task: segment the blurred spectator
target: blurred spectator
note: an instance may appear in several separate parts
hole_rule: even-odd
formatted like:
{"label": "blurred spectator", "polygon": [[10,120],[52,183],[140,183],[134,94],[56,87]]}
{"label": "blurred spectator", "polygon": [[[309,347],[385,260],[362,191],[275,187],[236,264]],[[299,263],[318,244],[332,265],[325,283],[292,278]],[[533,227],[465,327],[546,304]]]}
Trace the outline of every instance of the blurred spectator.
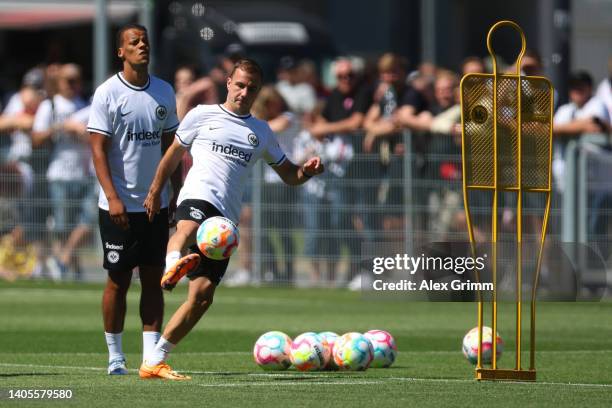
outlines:
{"label": "blurred spectator", "polygon": [[[266,166],[264,172],[264,181],[262,193],[265,202],[274,204],[264,205],[262,213],[262,228],[264,232],[262,246],[264,279],[269,281],[273,279],[284,284],[291,284],[294,279],[294,257],[295,251],[293,239],[293,229],[296,223],[293,208],[296,202],[294,194],[291,190],[284,188],[284,184],[279,176],[270,166]],[[296,115],[288,111],[287,104],[279,92],[272,86],[263,86],[252,107],[253,115],[262,120],[266,120],[275,134],[279,144],[289,159],[294,162],[294,144],[300,128],[300,122]],[[275,228],[279,236],[282,252],[275,256],[274,245],[270,231]],[[282,275],[279,270],[277,260],[283,259],[284,269]]]}
{"label": "blurred spectator", "polygon": [[7,152],[2,155],[0,162],[13,162],[17,161],[26,162],[30,161],[32,153],[32,148],[30,132],[34,121],[34,116],[38,108],[44,97],[44,71],[39,67],[29,70],[23,77],[21,89],[10,98],[5,109],[0,117],[0,136],[10,135],[11,142]]}
{"label": "blurred spectator", "polygon": [[[178,68],[175,72],[174,86],[175,90],[177,111],[177,116],[181,121],[191,109],[200,104],[214,104],[219,102],[216,85],[210,77],[205,76],[197,79],[198,72],[195,66],[191,65],[185,65]],[[190,152],[185,152],[182,162],[182,174],[184,179],[192,165],[192,158]]]}
{"label": "blurred spectator", "polygon": [[[593,81],[591,75],[584,71],[578,71],[571,75],[568,82],[569,96],[570,102],[559,107],[553,119],[553,131],[556,138],[555,148],[553,152],[553,174],[557,189],[562,193],[565,189],[565,154],[564,149],[567,139],[589,133],[607,133],[610,129],[611,120],[605,103],[593,94]],[[590,237],[606,237],[608,224],[606,215],[600,210],[609,200],[609,196],[604,192],[599,192],[592,197],[593,202],[589,215],[588,228]]]}
{"label": "blurred spectator", "polygon": [[312,112],[315,107],[317,100],[315,89],[309,83],[305,82],[302,74],[294,58],[290,56],[286,56],[280,59],[278,76],[279,80],[275,86],[286,102],[290,111],[300,116]]}
{"label": "blurred spectator", "polygon": [[[439,114],[454,106],[457,102],[456,97],[456,93],[458,85],[458,78],[453,72],[445,70],[440,70],[434,82],[434,102],[428,106],[426,110],[422,110],[405,122],[411,124],[408,126],[411,130],[429,132],[430,131],[435,117]],[[400,118],[408,118],[408,113],[417,112],[417,109],[424,109],[423,103],[419,101],[418,94],[414,94],[411,99],[406,100],[402,110]]]}
{"label": "blurred spectator", "polygon": [[[538,237],[541,233],[542,225],[542,215],[545,205],[545,196],[541,194],[531,193],[523,193],[523,204],[524,233],[531,234]],[[525,51],[521,60],[521,75],[532,76],[544,76],[542,61],[540,54],[534,49],[527,48]],[[515,210],[517,203],[516,195],[513,193],[504,193],[504,200],[507,204],[503,211],[502,221],[504,226],[507,230],[516,231],[516,218]],[[531,86],[529,82],[523,82],[522,92],[524,96],[522,101],[523,105],[526,109],[532,109],[535,104],[534,98],[537,97],[538,91]],[[553,107],[557,107],[558,97],[557,90],[553,89]],[[516,71],[516,62],[509,70],[514,75]]]}
{"label": "blurred spectator", "polygon": [[46,94],[47,98],[51,98],[53,96],[58,93],[58,80],[62,64],[57,63],[53,63],[46,66],[44,72],[44,87]]}
{"label": "blurred spectator", "polygon": [[193,65],[183,65],[176,69],[174,76],[174,84],[175,94],[179,95],[185,91],[196,79],[198,75],[196,67]]}
{"label": "blurred spectator", "polygon": [[[76,225],[72,230],[65,241],[61,241],[57,250],[57,255],[49,259],[48,266],[53,270],[52,275],[59,273],[65,276],[67,270],[69,265],[73,266],[74,274],[76,279],[81,279],[81,269],[79,264],[79,260],[75,253],[86,241],[97,218],[97,205],[98,193],[97,188],[98,184],[94,180],[95,172],[91,158],[89,156],[88,163],[88,183],[87,191],[80,203],[74,203],[74,207],[79,206],[74,212],[79,212]],[[72,135],[77,140],[87,143],[89,139],[89,133],[87,130],[87,123],[89,118],[90,106],[86,106],[73,114],[63,122],[63,127],[64,131]]]}
{"label": "blurred spectator", "polygon": [[[330,230],[330,211],[324,211],[321,207],[329,204],[326,195],[326,183],[324,179],[329,177],[324,174],[317,178],[314,178],[304,185],[300,193],[300,207],[303,213],[302,217],[304,230],[304,256],[310,264],[311,272],[311,283],[316,284],[321,280],[321,261],[325,260],[329,274],[333,275],[334,271],[335,260],[329,258],[330,251],[328,246],[331,242],[326,237]],[[328,163],[325,153],[324,144],[311,136],[308,131],[302,130],[295,139],[294,152],[295,163],[302,164],[313,155],[319,156],[323,162]],[[328,276],[331,284],[335,276]]]}
{"label": "blurred spectator", "polygon": [[310,85],[315,91],[317,101],[323,100],[329,96],[330,92],[324,85],[321,80],[320,76],[318,75],[316,66],[313,61],[308,59],[304,59],[299,62],[298,67],[299,75],[302,82]]}
{"label": "blurred spectator", "polygon": [[386,53],[378,61],[379,82],[374,94],[374,104],[369,108],[364,121],[364,127],[366,134],[363,144],[364,153],[372,152],[375,142],[384,139],[387,151],[389,149],[388,144],[389,139],[393,138],[398,139],[399,137],[398,133],[400,129],[392,119],[397,109],[401,107],[405,102],[404,97],[406,92],[412,96],[416,94],[414,90],[406,85],[405,81],[406,69],[406,61],[397,55],[390,53]]}
{"label": "blurred spectator", "polygon": [[569,96],[570,102],[559,107],[553,118],[553,132],[557,137],[553,157],[553,173],[557,188],[560,192],[564,191],[565,158],[564,157],[565,137],[577,137],[584,133],[594,133],[607,132],[610,125],[610,119],[605,103],[592,95],[593,83],[592,77],[586,71],[579,71],[572,74],[568,81]]}
{"label": "blurred spectator", "polygon": [[428,154],[428,158],[431,179],[438,184],[439,188],[434,189],[428,194],[429,222],[429,230],[433,235],[431,239],[441,241],[448,240],[450,231],[457,231],[465,229],[465,219],[463,215],[463,203],[461,183],[462,176],[461,163],[461,130],[460,126],[461,114],[461,108],[458,102],[458,92],[459,80],[456,74],[449,71],[440,71],[434,84],[435,96],[435,104],[431,111],[431,115],[424,115],[421,119],[421,125],[429,131],[432,138]]}
{"label": "blurred spectator", "polygon": [[[429,115],[428,110],[434,104],[435,98],[433,91],[433,83],[435,78],[430,77],[437,69],[429,64],[421,64],[422,71],[417,71],[416,77],[412,74],[413,77],[404,93],[403,99],[399,107],[393,116],[395,123],[402,128],[406,128],[412,132],[410,139],[411,145],[409,148],[413,177],[420,178],[425,176],[426,166],[426,156],[430,139],[420,124],[420,117],[424,115]],[[427,194],[423,191],[416,190],[408,192],[413,196],[413,205],[426,207],[426,201]],[[418,217],[410,221],[418,228],[424,228],[425,217]],[[406,147],[401,144],[397,154],[402,153]],[[415,186],[415,189],[422,189],[423,187]]]}
{"label": "blurred spectator", "polygon": [[[23,78],[21,90],[11,97],[0,119],[0,127],[4,131],[10,131],[11,143],[1,161],[5,161],[17,171],[23,182],[20,192],[9,197],[16,210],[18,224],[7,237],[8,241],[2,241],[6,249],[11,248],[16,251],[14,255],[18,257],[21,250],[26,249],[29,254],[31,249],[35,257],[33,275],[42,275],[43,261],[38,255],[42,253],[42,240],[48,205],[43,200],[46,196],[46,182],[41,174],[43,169],[38,164],[45,161],[32,152],[31,132],[34,122],[34,118],[40,104],[44,98],[45,72],[43,68],[37,67],[28,71]],[[5,256],[7,262],[12,262],[12,255],[7,252]],[[39,177],[35,179],[35,170],[38,170]]]}
{"label": "blurred spectator", "polygon": [[416,71],[411,72],[407,79],[408,83],[425,99],[427,105],[431,104],[435,99],[433,89],[433,84],[436,78],[437,68],[432,62],[422,62]]}
{"label": "blurred spectator", "polygon": [[[521,62],[521,74],[528,76],[545,76],[543,69],[542,60],[539,52],[533,49],[526,49]],[[555,110],[558,105],[559,97],[557,90],[553,88],[553,106]],[[527,97],[533,97],[533,90],[528,86],[523,89]]]}
{"label": "blurred spectator", "polygon": [[225,48],[224,53],[220,56],[218,64],[209,71],[208,75],[215,85],[217,97],[219,101],[225,101],[227,94],[226,84],[228,75],[232,71],[234,64],[245,56],[245,49],[240,43],[232,43]]}
{"label": "blurred spectator", "polygon": [[[591,75],[584,71],[579,71],[572,74],[568,81],[569,96],[570,102],[564,105],[560,106],[554,116],[554,135],[560,137],[575,137],[585,133],[603,133],[608,132],[610,125],[610,117],[607,109],[603,101],[593,95],[593,81]],[[562,180],[562,170],[557,162],[554,166],[554,171],[558,181]]]}
{"label": "blurred spectator", "polygon": [[364,118],[372,99],[366,88],[360,85],[357,75],[350,60],[342,58],[335,62],[334,69],[337,85],[332,91],[320,115],[316,116],[313,122],[308,124],[307,128],[311,135],[319,140],[323,140],[327,138],[341,138],[346,144],[353,146],[354,133],[361,128]]}
{"label": "blurred spectator", "polygon": [[477,56],[467,56],[463,61],[461,65],[461,71],[463,75],[474,73],[487,73],[485,65],[483,59]]}
{"label": "blurred spectator", "polygon": [[532,49],[526,49],[521,61],[521,71],[522,75],[531,76],[543,76],[542,66],[542,62],[540,54],[536,50]]}
{"label": "blurred spectator", "polygon": [[53,221],[51,225],[56,241],[64,241],[67,237],[72,228],[70,223],[84,221],[75,217],[81,218],[85,215],[78,210],[87,198],[91,183],[89,179],[89,151],[88,146],[82,139],[66,131],[63,124],[72,114],[86,106],[86,102],[80,97],[81,87],[81,70],[76,64],[65,64],[60,67],[57,85],[58,93],[41,104],[34,120],[32,139],[33,146],[38,146],[50,141],[53,145],[49,166],[46,174],[53,211]]}
{"label": "blurred spectator", "polygon": [[608,110],[609,117],[612,118],[612,56],[610,56],[608,60],[608,77],[603,79],[599,85],[596,92],[596,96],[605,103]]}
{"label": "blurred spectator", "polygon": [[177,115],[180,120],[194,107],[200,104],[214,104],[219,102],[216,84],[210,77],[205,76],[198,79],[195,67],[191,66],[182,66],[177,69],[175,73],[175,79],[174,84],[176,97],[177,111]]}
{"label": "blurred spectator", "polygon": [[[357,179],[367,174],[368,170],[357,163],[352,162],[356,147],[362,145],[356,133],[361,127],[367,110],[371,103],[371,96],[367,88],[360,85],[354,66],[350,60],[342,58],[335,62],[333,67],[337,81],[337,85],[328,98],[321,114],[316,115],[313,123],[306,124],[306,128],[312,137],[324,144],[326,171],[323,178],[325,184],[318,183],[304,189],[309,191],[316,186],[323,187],[325,191],[315,191],[307,197],[313,201],[305,207],[304,220],[312,222],[305,227],[308,235],[321,226],[323,217],[329,217],[328,228],[321,233],[325,239],[322,245],[327,250],[329,259],[336,263],[340,259],[341,241],[348,245],[353,263],[349,271],[349,280],[358,270],[358,261],[361,242],[366,231],[364,222],[360,214],[351,214],[351,208],[356,209],[363,196],[358,190]],[[330,265],[329,276],[330,281],[335,280],[335,265]],[[322,212],[321,205],[325,204],[329,211]]]}
{"label": "blurred spectator", "polygon": [[[417,77],[413,77],[403,94],[399,109],[393,114],[396,125],[417,131],[424,129],[420,124],[419,115],[427,111],[435,101],[435,97],[433,91],[433,84],[435,80],[425,76],[417,71]],[[423,92],[432,94],[431,98],[426,97]]]}
{"label": "blurred spectator", "polygon": [[386,53],[378,61],[379,82],[374,97],[374,104],[369,108],[364,121],[365,137],[363,143],[363,149],[364,153],[376,152],[378,159],[375,168],[371,169],[375,178],[379,183],[376,187],[376,191],[371,191],[366,194],[376,200],[370,204],[380,207],[378,219],[373,220],[373,227],[377,230],[382,227],[383,232],[395,231],[399,232],[403,231],[403,184],[402,180],[403,172],[403,154],[396,149],[402,144],[402,138],[401,129],[393,117],[402,106],[408,104],[412,106],[422,104],[419,93],[405,83],[407,62],[401,57],[392,53]]}

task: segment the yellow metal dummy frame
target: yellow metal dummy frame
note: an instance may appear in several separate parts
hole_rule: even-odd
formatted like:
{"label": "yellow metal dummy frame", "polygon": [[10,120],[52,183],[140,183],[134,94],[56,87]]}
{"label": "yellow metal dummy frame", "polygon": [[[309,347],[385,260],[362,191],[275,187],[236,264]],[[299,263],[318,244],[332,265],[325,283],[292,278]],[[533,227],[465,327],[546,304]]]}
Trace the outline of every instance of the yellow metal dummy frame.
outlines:
{"label": "yellow metal dummy frame", "polygon": [[[520,27],[512,21],[499,21],[490,28],[487,37],[487,47],[493,61],[493,74],[466,74],[460,84],[461,96],[462,149],[463,193],[468,233],[473,252],[476,248],[473,220],[469,204],[469,192],[473,190],[485,190],[493,193],[491,212],[491,276],[493,287],[491,295],[492,321],[492,359],[490,368],[484,368],[482,358],[483,324],[483,294],[478,292],[478,356],[476,370],[476,380],[504,380],[535,381],[535,341],[536,293],[543,254],[551,201],[552,123],[553,103],[553,92],[551,83],[545,77],[521,76],[521,63],[526,47],[525,35]],[[514,369],[499,369],[497,365],[498,285],[497,258],[499,194],[505,192],[516,193],[516,359]],[[523,196],[524,192],[545,194],[546,199],[531,295],[530,352],[529,370],[524,370],[521,361],[522,333],[522,240]],[[492,35],[499,27],[511,27],[521,35],[521,49],[514,65],[514,72],[500,73],[496,56],[491,45]]]}

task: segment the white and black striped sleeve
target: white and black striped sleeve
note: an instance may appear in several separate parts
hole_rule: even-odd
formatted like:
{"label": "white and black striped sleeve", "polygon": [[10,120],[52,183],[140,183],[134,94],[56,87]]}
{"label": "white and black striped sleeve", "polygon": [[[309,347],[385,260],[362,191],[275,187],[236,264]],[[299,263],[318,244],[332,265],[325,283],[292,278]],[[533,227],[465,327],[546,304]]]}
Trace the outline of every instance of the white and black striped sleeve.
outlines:
{"label": "white and black striped sleeve", "polygon": [[175,139],[184,147],[190,147],[198,133],[200,121],[199,106],[190,110],[185,116],[181,122],[176,133]]}
{"label": "white and black striped sleeve", "polygon": [[100,87],[96,91],[93,98],[87,126],[87,130],[92,133],[99,133],[112,138],[112,123],[106,88]]}
{"label": "white and black striped sleeve", "polygon": [[267,139],[268,141],[266,150],[263,157],[270,166],[274,167],[278,166],[288,159],[286,155],[283,151],[278,142],[274,133],[270,129]]}

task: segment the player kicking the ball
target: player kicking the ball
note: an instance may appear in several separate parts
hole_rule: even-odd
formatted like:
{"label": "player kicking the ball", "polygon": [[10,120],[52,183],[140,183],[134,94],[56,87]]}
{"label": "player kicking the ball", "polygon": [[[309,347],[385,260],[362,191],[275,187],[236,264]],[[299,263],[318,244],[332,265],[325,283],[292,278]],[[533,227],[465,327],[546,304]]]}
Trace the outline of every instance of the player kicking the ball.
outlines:
{"label": "player kicking the ball", "polygon": [[[187,176],[178,197],[177,220],[177,230],[168,242],[165,273],[161,281],[161,287],[171,290],[182,277],[187,275],[190,280],[187,299],[172,316],[155,348],[146,358],[139,370],[140,378],[162,378],[174,380],[185,380],[190,378],[176,373],[165,362],[170,352],[191,330],[211,305],[214,293],[228,266],[229,259],[218,261],[204,257],[197,247],[195,237],[198,227],[205,219],[215,216],[224,216],[237,223],[239,218],[243,189],[248,173],[258,159],[263,157],[287,185],[299,185],[325,170],[319,157],[313,157],[300,166],[291,163],[285,156],[268,124],[251,116],[249,112],[262,84],[262,70],[254,60],[243,59],[236,62],[227,80],[228,99],[221,105],[200,105],[191,110],[181,122],[174,141],[161,161],[144,203],[148,216],[152,221],[160,208],[160,194],[169,177],[177,167],[187,148],[192,153],[194,163]],[[181,258],[181,251],[186,247],[190,247],[191,253]]]}

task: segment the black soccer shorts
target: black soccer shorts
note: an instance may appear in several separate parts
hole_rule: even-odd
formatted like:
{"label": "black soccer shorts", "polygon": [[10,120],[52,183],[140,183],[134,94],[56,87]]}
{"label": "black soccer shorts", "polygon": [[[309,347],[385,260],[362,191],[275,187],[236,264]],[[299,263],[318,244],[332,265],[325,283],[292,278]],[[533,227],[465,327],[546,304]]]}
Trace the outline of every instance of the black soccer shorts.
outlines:
{"label": "black soccer shorts", "polygon": [[169,235],[168,210],[164,207],[155,217],[152,222],[149,222],[147,214],[143,212],[128,212],[129,229],[125,230],[113,222],[108,211],[99,208],[99,225],[104,255],[103,268],[109,271],[121,271],[130,270],[139,265],[165,267],[165,257]]}
{"label": "black soccer shorts", "polygon": [[[223,216],[219,210],[212,204],[204,200],[190,199],[181,202],[178,206],[176,212],[176,217],[177,221],[184,220],[189,220],[201,224],[208,218],[216,216]],[[197,245],[193,245],[189,248],[192,253],[196,253],[200,255],[201,259],[199,266],[194,270],[188,273],[187,276],[190,279],[200,276],[208,277],[214,285],[218,286],[226,271],[229,263],[229,258],[224,260],[214,260],[206,257],[199,249]]]}

